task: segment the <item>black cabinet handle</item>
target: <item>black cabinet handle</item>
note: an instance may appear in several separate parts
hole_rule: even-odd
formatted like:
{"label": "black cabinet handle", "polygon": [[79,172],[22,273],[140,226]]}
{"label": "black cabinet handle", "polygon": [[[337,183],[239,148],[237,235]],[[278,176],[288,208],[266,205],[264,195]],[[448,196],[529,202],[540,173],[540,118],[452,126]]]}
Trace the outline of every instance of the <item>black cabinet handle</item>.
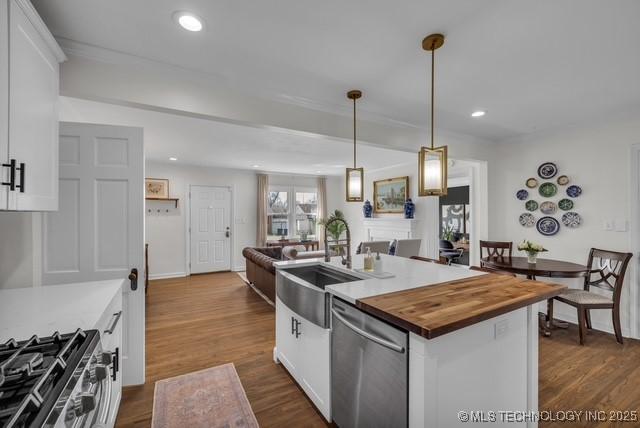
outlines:
{"label": "black cabinet handle", "polygon": [[15,187],[19,188],[21,193],[25,193],[25,163],[20,163],[20,167],[16,169],[20,171],[20,185],[16,185]]}
{"label": "black cabinet handle", "polygon": [[115,381],[117,380],[117,372],[119,372],[119,347],[117,347],[114,352],[113,354],[112,367],[112,380]]}
{"label": "black cabinet handle", "polygon": [[7,167],[10,168],[9,173],[9,181],[7,182],[3,182],[0,184],[8,186],[10,191],[14,191],[16,186],[15,183],[16,161],[15,159],[11,159],[9,164],[2,164],[3,167]]}

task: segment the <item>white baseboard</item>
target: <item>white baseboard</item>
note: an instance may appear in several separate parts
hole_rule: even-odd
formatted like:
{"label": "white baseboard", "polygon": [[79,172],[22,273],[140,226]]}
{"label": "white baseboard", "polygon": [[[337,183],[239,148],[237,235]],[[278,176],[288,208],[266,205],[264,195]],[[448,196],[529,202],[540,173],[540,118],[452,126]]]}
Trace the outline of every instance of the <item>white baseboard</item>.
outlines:
{"label": "white baseboard", "polygon": [[163,279],[178,278],[187,276],[186,272],[175,272],[171,273],[150,274],[149,277],[150,280]]}
{"label": "white baseboard", "polygon": [[[558,311],[554,306],[554,318],[559,320],[576,324],[578,323],[577,318],[577,313],[571,313],[563,311]],[[592,326],[594,330],[602,331],[607,333],[614,334],[613,326],[612,323],[603,323],[592,319]],[[622,333],[623,337],[628,338],[632,338],[631,333],[629,329],[623,326],[622,329]]]}
{"label": "white baseboard", "polygon": [[246,265],[242,264],[243,265],[237,265],[232,268],[232,271],[237,272],[242,272],[246,270]]}

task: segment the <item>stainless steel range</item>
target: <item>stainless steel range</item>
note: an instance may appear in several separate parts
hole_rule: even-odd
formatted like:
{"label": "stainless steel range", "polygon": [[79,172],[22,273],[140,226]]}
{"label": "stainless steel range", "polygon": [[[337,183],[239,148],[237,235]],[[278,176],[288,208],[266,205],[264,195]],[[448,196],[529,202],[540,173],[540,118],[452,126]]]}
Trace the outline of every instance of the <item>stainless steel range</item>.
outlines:
{"label": "stainless steel range", "polygon": [[99,332],[95,330],[78,330],[74,333],[66,334],[56,333],[49,337],[43,338],[34,337],[20,342],[11,340],[0,346],[0,426],[5,428],[24,427],[98,427],[107,426],[110,404],[112,383],[119,374],[118,355],[102,351]]}

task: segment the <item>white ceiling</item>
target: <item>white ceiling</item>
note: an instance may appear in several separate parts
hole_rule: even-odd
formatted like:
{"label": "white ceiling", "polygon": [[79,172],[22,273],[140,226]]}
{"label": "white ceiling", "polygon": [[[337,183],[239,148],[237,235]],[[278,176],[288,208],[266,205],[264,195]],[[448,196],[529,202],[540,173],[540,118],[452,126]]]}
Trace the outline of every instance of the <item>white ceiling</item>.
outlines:
{"label": "white ceiling", "polygon": [[[37,0],[33,1],[54,34],[61,37],[209,73],[235,87],[266,89],[280,100],[302,101],[349,113],[345,106],[344,91],[359,87],[366,94],[358,106],[364,112],[417,126],[427,126],[427,86],[429,58],[419,45],[424,36],[435,31],[446,33],[446,44],[437,53],[436,85],[437,125],[449,130],[499,140],[545,129],[566,126],[609,115],[640,105],[640,24],[640,0],[560,0],[407,0],[400,2],[384,0],[327,0],[319,2],[300,0],[261,1],[157,0]],[[189,10],[204,18],[206,27],[202,33],[191,33],[178,28],[170,17],[175,10]],[[470,119],[469,114],[478,108],[489,111],[483,119]]]}
{"label": "white ceiling", "polygon": [[[353,146],[340,140],[270,128],[244,126],[135,108],[65,97],[61,97],[60,120],[69,121],[143,127],[145,140],[145,159],[168,163],[170,157],[177,157],[176,163],[184,164],[286,173],[318,175],[342,175],[347,166],[352,166]],[[360,145],[358,149],[358,166],[364,166],[369,171],[406,164],[416,165],[417,154]]]}

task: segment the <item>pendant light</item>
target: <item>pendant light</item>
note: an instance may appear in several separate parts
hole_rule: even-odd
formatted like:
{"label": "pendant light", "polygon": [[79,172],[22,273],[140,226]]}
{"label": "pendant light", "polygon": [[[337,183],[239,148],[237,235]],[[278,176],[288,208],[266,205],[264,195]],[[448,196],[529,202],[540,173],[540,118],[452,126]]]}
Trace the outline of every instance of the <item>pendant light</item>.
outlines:
{"label": "pendant light", "polygon": [[443,196],[447,194],[447,146],[434,147],[434,85],[435,63],[435,50],[441,47],[444,43],[444,36],[441,34],[433,34],[426,37],[422,42],[423,49],[431,52],[431,143],[430,147],[422,147],[419,153],[419,196]]}
{"label": "pendant light", "polygon": [[353,101],[353,168],[346,168],[346,202],[362,202],[363,200],[364,168],[357,168],[356,159],[356,100],[362,97],[362,92],[358,90],[352,90],[347,93],[347,97]]}

